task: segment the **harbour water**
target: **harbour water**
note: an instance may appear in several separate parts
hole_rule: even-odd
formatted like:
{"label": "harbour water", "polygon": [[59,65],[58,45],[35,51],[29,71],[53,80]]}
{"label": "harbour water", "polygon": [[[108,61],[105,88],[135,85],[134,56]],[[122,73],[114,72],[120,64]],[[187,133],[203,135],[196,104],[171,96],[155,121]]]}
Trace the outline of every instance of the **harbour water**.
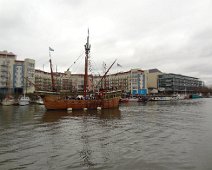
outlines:
{"label": "harbour water", "polygon": [[79,170],[84,169],[113,170],[141,170],[186,170],[190,169],[203,170],[212,170],[212,98],[209,99],[202,99],[175,101],[168,101],[141,103],[132,103],[120,105],[119,109],[95,111],[74,111],[70,112],[64,111],[46,111],[44,107],[39,105],[19,106],[0,106],[0,170],[19,169],[56,169],[68,169]]}

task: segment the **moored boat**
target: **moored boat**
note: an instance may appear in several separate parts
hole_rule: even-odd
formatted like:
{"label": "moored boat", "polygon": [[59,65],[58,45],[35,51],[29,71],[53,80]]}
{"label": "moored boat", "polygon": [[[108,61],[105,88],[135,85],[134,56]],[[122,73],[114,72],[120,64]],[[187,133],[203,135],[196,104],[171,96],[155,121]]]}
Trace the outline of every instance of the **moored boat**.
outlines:
{"label": "moored boat", "polygon": [[186,95],[181,95],[178,94],[169,96],[168,95],[166,96],[167,95],[163,96],[154,96],[150,97],[150,99],[148,100],[153,101],[169,101],[182,100],[186,99]]}
{"label": "moored boat", "polygon": [[150,98],[150,101],[167,101],[176,100],[176,98],[172,96],[154,96]]}
{"label": "moored boat", "polygon": [[196,94],[192,94],[191,97],[193,99],[202,98],[202,95]]}
{"label": "moored boat", "polygon": [[5,97],[1,103],[2,105],[7,106],[13,105],[15,103],[15,99],[11,96],[6,96],[8,97]]}
{"label": "moored boat", "polygon": [[145,96],[142,96],[138,98],[138,102],[148,102],[149,101],[149,97]]}
{"label": "moored boat", "polygon": [[25,93],[23,97],[22,95],[18,102],[20,106],[22,106],[29,105],[30,101],[30,98],[26,96],[25,97]]}
{"label": "moored boat", "polygon": [[183,94],[177,94],[177,95],[172,97],[174,97],[174,100],[182,100],[187,99],[187,96]]}
{"label": "moored boat", "polygon": [[131,102],[138,102],[138,98],[128,98],[128,101]]}
{"label": "moored boat", "polygon": [[37,100],[35,100],[35,103],[41,105],[43,105],[44,104],[43,99],[39,96]]}
{"label": "moored boat", "polygon": [[129,98],[120,98],[120,102],[119,100],[120,103],[125,103],[129,102]]}

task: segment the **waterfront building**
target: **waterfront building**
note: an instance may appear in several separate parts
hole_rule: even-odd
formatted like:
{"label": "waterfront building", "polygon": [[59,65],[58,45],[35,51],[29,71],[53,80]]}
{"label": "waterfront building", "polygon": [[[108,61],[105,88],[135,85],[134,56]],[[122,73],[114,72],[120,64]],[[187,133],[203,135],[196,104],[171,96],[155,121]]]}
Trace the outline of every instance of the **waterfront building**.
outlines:
{"label": "waterfront building", "polygon": [[162,74],[163,73],[159,70],[155,68],[156,69],[152,69],[146,70],[147,74],[146,72],[147,76],[147,86],[149,93],[157,92],[158,90],[158,76]]}
{"label": "waterfront building", "polygon": [[[125,72],[121,72],[107,75],[103,80],[101,75],[95,76],[89,75],[88,80],[87,87],[88,91],[95,91],[100,88],[107,89],[115,89],[113,90],[119,89],[126,94],[135,96],[138,95],[143,95],[150,94],[154,91],[161,91],[169,93],[181,93],[186,91],[191,92],[197,88],[203,86],[203,82],[197,78],[176,74],[166,74],[157,69],[144,70],[138,69],[132,69]],[[55,83],[57,91],[72,92],[72,93],[76,92],[79,94],[83,92],[84,82],[84,74],[72,74],[69,71],[64,73],[53,73],[54,75]],[[37,90],[46,91],[51,91],[52,89],[51,74],[40,70],[35,70],[35,82]]]}
{"label": "waterfront building", "polygon": [[113,89],[120,89],[130,95],[145,95],[148,93],[147,84],[147,78],[146,71],[139,69],[132,69],[130,70],[125,72],[121,72],[114,74],[107,75],[106,78],[105,83],[103,80],[103,84],[105,84],[106,88]]}
{"label": "waterfront building", "polygon": [[165,73],[158,76],[158,88],[164,90],[164,92],[169,93],[193,93],[197,92],[199,88],[203,87],[203,82],[199,80],[199,78],[192,77],[178,74],[169,73],[167,74]]}
{"label": "waterfront building", "polygon": [[16,60],[14,65],[13,66],[13,72],[14,82],[13,80],[14,88],[14,92],[19,94],[23,93],[24,81],[24,61]]}
{"label": "waterfront building", "polygon": [[[71,74],[71,72],[69,71],[67,71],[63,73],[57,72],[56,74],[55,72],[53,73],[55,84],[56,89],[57,91],[66,92],[83,92],[84,82],[84,74]],[[52,86],[51,73],[36,69],[35,72],[35,82],[36,90],[41,91],[52,91]],[[92,77],[93,76],[89,75],[88,80],[88,87],[87,87],[90,91],[92,88]]]}
{"label": "waterfront building", "polygon": [[0,51],[0,93],[1,95],[5,95],[8,91],[8,90],[12,91],[13,87],[13,66],[16,59],[16,55],[11,52],[4,51]]}
{"label": "waterfront building", "polygon": [[63,92],[68,91],[72,91],[72,85],[71,72],[69,71],[67,71],[63,73],[56,73],[55,79],[56,83],[55,82],[56,86],[56,89],[59,91],[65,91]]}
{"label": "waterfront building", "polygon": [[[0,51],[0,93],[3,97],[8,91],[10,91],[17,94],[22,94],[25,90],[29,93],[33,93],[34,91],[34,87],[33,83],[35,82],[34,77],[35,60],[31,59],[28,58],[22,61],[18,60],[16,60],[17,56],[11,52],[4,51]],[[25,80],[28,79],[29,81]]]}
{"label": "waterfront building", "polygon": [[24,86],[23,84],[24,90],[28,93],[33,93],[35,90],[35,85],[34,87],[35,81],[35,60],[27,58],[24,61]]}
{"label": "waterfront building", "polygon": [[52,90],[51,80],[51,76],[50,73],[46,72],[41,70],[35,69],[35,90],[50,91]]}
{"label": "waterfront building", "polygon": [[27,93],[33,93],[35,89],[34,85],[35,81],[35,60],[27,58],[26,59],[22,61],[18,60],[15,60],[15,62],[13,66],[13,86],[14,92],[20,94],[24,92]]}
{"label": "waterfront building", "polygon": [[[104,79],[100,83],[100,81],[102,77],[100,76],[94,76],[90,75],[88,76],[88,80],[87,87],[88,91],[94,91],[98,89],[98,88],[111,89],[120,89],[124,92],[135,95],[146,95],[147,93],[147,78],[145,72],[145,71],[138,69],[132,69],[126,72],[121,72],[114,74],[107,75],[105,79]],[[66,72],[64,73],[54,73],[53,72],[57,91],[77,92],[83,92],[84,82],[84,74],[71,74],[71,72]],[[35,82],[36,88],[37,90],[46,91],[51,91],[51,75],[50,73],[39,70],[35,70]]]}

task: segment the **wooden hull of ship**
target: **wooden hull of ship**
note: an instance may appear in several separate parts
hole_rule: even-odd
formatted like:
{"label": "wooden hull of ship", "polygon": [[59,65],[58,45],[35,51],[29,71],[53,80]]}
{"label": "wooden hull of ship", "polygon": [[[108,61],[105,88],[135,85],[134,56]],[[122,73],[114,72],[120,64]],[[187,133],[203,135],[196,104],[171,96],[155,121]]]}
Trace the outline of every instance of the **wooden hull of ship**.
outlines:
{"label": "wooden hull of ship", "polygon": [[74,109],[72,110],[85,109],[83,108],[92,109],[97,109],[97,107],[101,107],[103,109],[116,108],[120,105],[119,104],[120,97],[116,97],[108,99],[90,99],[86,100],[68,99],[62,99],[58,96],[45,96],[44,99],[44,104],[47,110],[64,110],[70,108]]}

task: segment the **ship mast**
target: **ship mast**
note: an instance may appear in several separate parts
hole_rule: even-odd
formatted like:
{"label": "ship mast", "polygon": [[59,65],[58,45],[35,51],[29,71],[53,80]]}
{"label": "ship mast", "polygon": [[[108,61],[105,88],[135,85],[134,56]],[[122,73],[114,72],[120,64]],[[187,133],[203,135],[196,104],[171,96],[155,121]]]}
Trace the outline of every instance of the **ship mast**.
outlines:
{"label": "ship mast", "polygon": [[115,60],[107,70],[103,76],[102,76],[101,80],[97,83],[96,87],[98,87],[98,86],[106,76],[109,71],[115,63],[117,60],[116,58]]}
{"label": "ship mast", "polygon": [[52,64],[51,55],[50,51],[55,51],[53,49],[49,47],[49,53],[50,61],[49,59],[50,65],[51,75],[52,87],[52,91],[56,91],[55,87],[55,83],[53,73]]}
{"label": "ship mast", "polygon": [[84,83],[84,97],[86,97],[87,89],[88,75],[88,61],[91,45],[89,43],[89,28],[88,30],[87,43],[84,45],[85,49],[85,68]]}

